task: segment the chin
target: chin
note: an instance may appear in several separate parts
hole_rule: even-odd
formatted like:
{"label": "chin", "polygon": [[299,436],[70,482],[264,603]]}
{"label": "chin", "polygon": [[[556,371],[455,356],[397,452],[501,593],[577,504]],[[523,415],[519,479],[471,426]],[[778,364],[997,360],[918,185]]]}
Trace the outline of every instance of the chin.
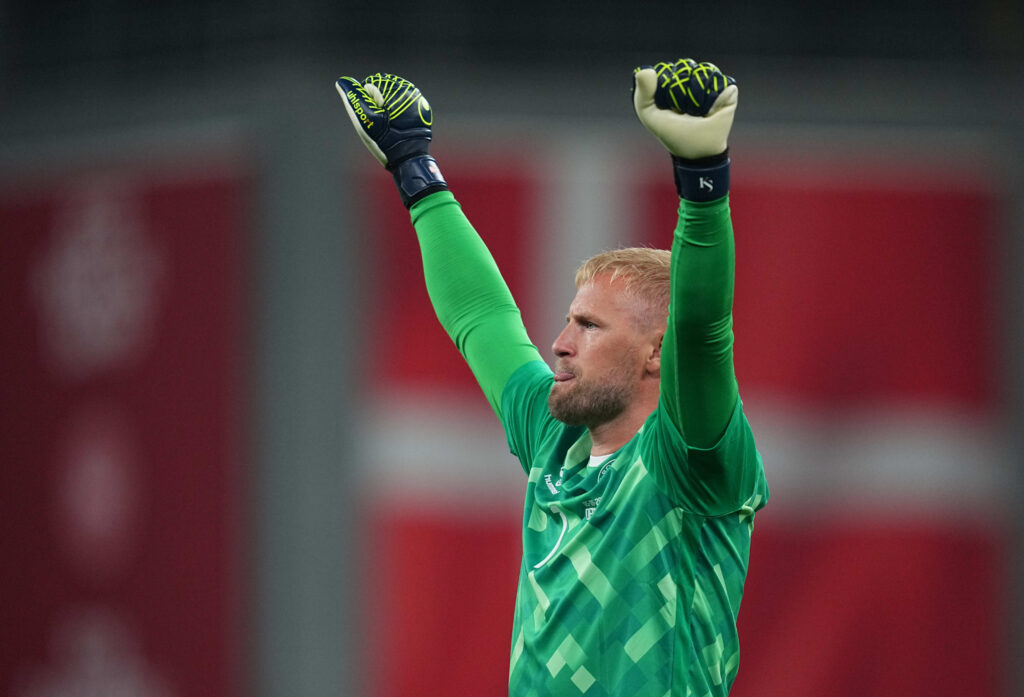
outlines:
{"label": "chin", "polygon": [[570,426],[580,426],[585,425],[585,420],[580,418],[579,415],[568,409],[556,399],[549,398],[548,403],[548,409],[551,416],[557,420]]}

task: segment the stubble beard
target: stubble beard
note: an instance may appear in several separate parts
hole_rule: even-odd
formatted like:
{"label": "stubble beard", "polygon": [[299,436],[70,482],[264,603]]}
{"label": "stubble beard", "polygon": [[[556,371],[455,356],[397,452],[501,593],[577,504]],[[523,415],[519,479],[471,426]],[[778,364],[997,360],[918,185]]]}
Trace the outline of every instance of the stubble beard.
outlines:
{"label": "stubble beard", "polygon": [[593,383],[579,377],[573,379],[573,384],[562,387],[554,384],[548,398],[548,410],[554,418],[571,426],[585,426],[591,428],[612,421],[627,410],[633,391],[633,383],[623,374],[602,383]]}

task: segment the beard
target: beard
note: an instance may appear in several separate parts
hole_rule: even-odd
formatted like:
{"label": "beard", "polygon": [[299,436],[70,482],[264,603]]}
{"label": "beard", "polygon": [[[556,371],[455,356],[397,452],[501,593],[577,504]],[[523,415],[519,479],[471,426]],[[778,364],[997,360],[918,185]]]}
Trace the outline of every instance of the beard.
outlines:
{"label": "beard", "polygon": [[626,411],[632,399],[636,383],[635,377],[620,369],[606,380],[596,383],[577,376],[570,385],[562,386],[556,383],[552,388],[548,398],[548,410],[554,418],[570,426],[585,426],[591,428],[611,421]]}

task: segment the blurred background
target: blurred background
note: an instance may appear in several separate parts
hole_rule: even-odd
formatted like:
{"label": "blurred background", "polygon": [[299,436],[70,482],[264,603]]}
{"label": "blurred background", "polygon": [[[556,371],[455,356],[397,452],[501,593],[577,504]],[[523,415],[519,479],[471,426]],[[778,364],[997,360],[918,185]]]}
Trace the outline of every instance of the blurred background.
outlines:
{"label": "blurred background", "polygon": [[669,245],[676,206],[668,158],[636,121],[628,99],[632,66],[687,55],[713,60],[740,81],[742,99],[732,137],[732,205],[737,238],[736,359],[742,393],[765,463],[773,498],[758,519],[740,624],[743,658],[733,694],[1005,697],[1024,694],[1024,546],[1019,519],[1024,413],[1024,180],[1024,8],[1013,0],[952,3],[864,1],[848,8],[811,3],[393,3],[83,0],[0,4],[0,696],[219,697],[498,695],[505,693],[524,478],[485,402],[429,309],[412,228],[389,179],[355,138],[332,84],[337,75],[394,71],[415,81],[431,99],[436,121],[433,155],[506,274],[534,340],[546,356],[572,296],[576,263],[600,249],[627,244]]}

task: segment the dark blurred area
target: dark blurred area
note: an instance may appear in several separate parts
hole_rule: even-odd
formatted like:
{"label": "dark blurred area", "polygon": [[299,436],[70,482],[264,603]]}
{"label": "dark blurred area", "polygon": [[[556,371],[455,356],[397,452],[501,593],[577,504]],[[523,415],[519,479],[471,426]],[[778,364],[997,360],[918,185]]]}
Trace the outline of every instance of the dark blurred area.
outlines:
{"label": "dark blurred area", "polygon": [[[756,120],[998,126],[1016,127],[1024,46],[1024,9],[1014,0],[950,3],[876,1],[839,6],[813,2],[699,4],[663,1],[644,3],[457,2],[438,5],[401,0],[382,5],[312,0],[287,4],[236,0],[134,3],[126,0],[34,3],[22,0],[0,4],[0,104],[36,110],[30,120],[47,117],[56,100],[82,96],[82,117],[88,119],[96,100],[136,99],[128,108],[141,111],[175,89],[192,91],[211,101],[273,89],[273,79],[295,69],[285,82],[338,72],[407,71],[412,77],[446,83],[434,88],[434,96],[474,89],[475,98],[458,102],[460,111],[483,113],[536,113],[540,103],[547,114],[617,115],[620,104],[600,78],[661,57],[682,54],[708,56],[744,77],[748,118]],[[515,89],[532,90],[537,101],[508,98]],[[8,131],[21,130],[16,120]]]}
{"label": "dark blurred area", "polygon": [[680,45],[695,54],[746,55],[773,58],[862,58],[892,60],[984,61],[1018,59],[1023,55],[1021,6],[1011,0],[954,3],[865,1],[847,7],[817,2],[758,3],[746,2],[708,4],[658,1],[641,3],[455,2],[436,4],[403,0],[384,4],[312,1],[287,3],[230,1],[134,2],[127,0],[68,0],[64,2],[4,2],[4,57],[7,91],[16,94],[40,79],[87,74],[97,79],[146,79],[199,72],[221,62],[271,59],[297,53],[376,52],[385,46],[389,56],[466,61],[486,68],[505,69],[581,64],[610,64],[640,56],[678,52]]}
{"label": "dark blurred area", "polygon": [[379,54],[388,59],[462,63],[495,70],[619,65],[677,53],[682,46],[691,54],[776,59],[855,59],[989,64],[1024,58],[1022,5],[1012,0],[952,3],[867,1],[844,6],[806,1],[775,3],[742,2],[708,4],[658,1],[641,3],[453,2],[438,4],[402,0],[381,5],[317,0],[287,3],[231,0],[136,3],[129,0],[27,1],[3,2],[2,57],[4,93],[11,98],[34,92],[54,80],[91,80],[145,81],[190,76],[218,66],[311,56]]}

